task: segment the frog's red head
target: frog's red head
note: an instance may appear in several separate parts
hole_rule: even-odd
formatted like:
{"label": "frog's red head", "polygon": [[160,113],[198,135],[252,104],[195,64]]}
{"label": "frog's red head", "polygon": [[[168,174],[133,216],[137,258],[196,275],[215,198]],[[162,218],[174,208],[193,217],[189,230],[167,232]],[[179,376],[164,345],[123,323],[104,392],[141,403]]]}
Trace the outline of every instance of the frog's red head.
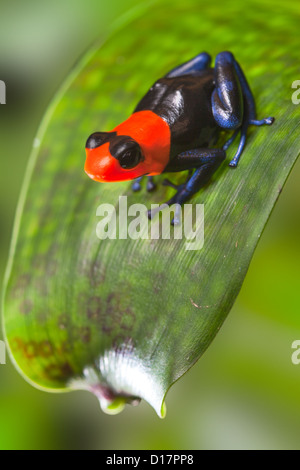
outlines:
{"label": "frog's red head", "polygon": [[96,132],[89,137],[86,144],[86,156],[85,171],[91,179],[101,182],[113,182],[130,180],[143,175],[147,172],[145,167],[142,163],[146,160],[139,144],[131,137],[123,135],[119,135],[115,132]]}
{"label": "frog's red head", "polygon": [[96,181],[103,182],[113,182],[129,180],[145,175],[156,175],[162,173],[169,160],[170,142],[170,130],[168,124],[161,118],[153,112],[145,110],[133,113],[128,119],[116,127],[110,132],[95,132],[88,139],[86,143],[86,156],[85,171],[89,177]]}

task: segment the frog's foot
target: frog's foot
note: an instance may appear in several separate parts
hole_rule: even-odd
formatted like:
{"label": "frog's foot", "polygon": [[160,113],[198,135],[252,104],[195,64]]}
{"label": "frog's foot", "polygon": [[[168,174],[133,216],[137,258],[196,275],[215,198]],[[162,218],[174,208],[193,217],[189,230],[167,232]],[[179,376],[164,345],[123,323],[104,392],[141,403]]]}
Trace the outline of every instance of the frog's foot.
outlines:
{"label": "frog's foot", "polygon": [[177,197],[178,193],[177,194],[167,201],[157,207],[148,210],[147,214],[149,219],[152,219],[156,214],[164,209],[169,206],[173,206],[174,204],[174,216],[170,223],[173,225],[179,225],[181,220],[181,204],[177,201]]}
{"label": "frog's foot", "polygon": [[272,125],[274,123],[275,119],[274,117],[269,117],[264,119],[258,120],[253,119],[249,120],[249,125],[261,126],[264,125]]}
{"label": "frog's foot", "polygon": [[140,191],[141,189],[141,185],[140,183],[143,177],[139,177],[135,179],[131,186],[131,189],[135,192]]}
{"label": "frog's foot", "polygon": [[272,125],[275,119],[274,117],[270,117],[260,120],[251,119],[245,122],[242,126],[235,130],[231,137],[226,141],[222,148],[225,152],[234,141],[239,133],[241,131],[241,137],[239,146],[234,158],[230,161],[229,166],[234,167],[234,169],[237,165],[246,142],[246,136],[247,130],[249,125],[259,126],[268,125]]}
{"label": "frog's foot", "polygon": [[172,183],[169,179],[164,179],[162,183],[165,186],[169,186],[177,190],[177,193],[171,198],[167,201],[157,207],[148,210],[148,218],[151,219],[159,212],[165,208],[174,205],[174,217],[171,221],[171,225],[179,225],[181,221],[181,206],[191,195],[191,191],[187,190],[186,186],[190,178],[192,171],[190,171],[189,176],[185,183],[178,185]]}
{"label": "frog's foot", "polygon": [[[142,176],[137,178],[136,178],[132,184],[132,186],[131,187],[134,192],[140,191],[141,189],[141,182],[144,177]],[[149,192],[153,191],[156,187],[156,184],[154,183],[153,176],[148,176],[147,179],[147,183],[146,188],[148,192]]]}
{"label": "frog's foot", "polygon": [[153,176],[148,176],[147,179],[147,183],[146,188],[148,192],[151,192],[156,189],[156,185],[153,179]]}
{"label": "frog's foot", "polygon": [[272,125],[275,120],[274,116],[259,120],[253,119],[245,120],[240,128],[236,130],[230,139],[224,144],[223,149],[226,150],[233,141],[238,133],[241,132],[240,140],[238,148],[232,160],[230,161],[229,166],[233,168],[236,168],[240,159],[242,153],[245,146],[248,126],[253,125],[255,126]]}
{"label": "frog's foot", "polygon": [[240,131],[240,128],[236,129],[238,130],[235,130],[231,137],[227,140],[223,146],[223,149],[225,152],[234,141]]}
{"label": "frog's foot", "polygon": [[[197,166],[193,172],[193,168],[190,169],[186,180],[183,184],[177,185],[166,179],[163,181],[163,185],[169,186],[177,190],[176,194],[169,200],[162,205],[148,211],[148,217],[151,219],[154,215],[165,207],[174,205],[174,218],[171,223],[174,225],[180,224],[181,206],[184,203],[189,199],[205,185],[226,157],[226,152],[222,149],[195,149],[187,154],[193,157],[193,165],[195,162],[195,158],[198,157],[198,168]],[[179,155],[185,155],[183,152],[182,154]]]}

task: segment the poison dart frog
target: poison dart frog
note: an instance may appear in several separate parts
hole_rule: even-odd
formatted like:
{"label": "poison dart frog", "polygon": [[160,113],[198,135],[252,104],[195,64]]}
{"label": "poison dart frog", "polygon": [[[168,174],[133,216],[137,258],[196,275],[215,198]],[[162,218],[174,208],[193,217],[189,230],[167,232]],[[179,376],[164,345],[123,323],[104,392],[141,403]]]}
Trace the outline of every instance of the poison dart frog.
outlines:
{"label": "poison dart frog", "polygon": [[[189,178],[182,184],[177,186],[165,179],[163,184],[171,186],[178,192],[165,204],[169,205],[177,203],[179,207],[207,183],[212,175],[226,158],[226,151],[240,132],[240,139],[237,151],[229,164],[230,168],[237,166],[246,142],[247,129],[249,125],[271,125],[275,120],[271,117],[256,121],[255,101],[242,69],[231,53],[226,51],[217,54],[214,68],[210,67],[211,61],[210,55],[204,52],[175,68],[158,80],[154,84],[138,104],[129,118],[109,132],[95,132],[87,139],[85,171],[92,180],[103,182],[115,182],[135,179],[131,188],[135,191],[142,189],[140,183],[143,176],[148,176],[147,190],[151,192],[155,187],[153,176],[163,173],[189,170]],[[233,131],[232,135],[221,148],[212,148],[220,131]],[[179,223],[176,211],[173,223]],[[150,219],[155,211],[148,211]]]}

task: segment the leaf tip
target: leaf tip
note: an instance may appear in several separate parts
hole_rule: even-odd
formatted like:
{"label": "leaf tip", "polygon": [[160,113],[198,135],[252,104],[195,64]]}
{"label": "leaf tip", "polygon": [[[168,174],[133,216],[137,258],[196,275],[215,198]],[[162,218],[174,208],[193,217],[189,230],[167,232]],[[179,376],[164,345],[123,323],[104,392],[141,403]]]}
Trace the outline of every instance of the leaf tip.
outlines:
{"label": "leaf tip", "polygon": [[165,401],[163,401],[161,406],[160,413],[158,416],[162,419],[164,419],[166,416],[167,409],[166,406]]}
{"label": "leaf tip", "polygon": [[152,407],[160,418],[164,418],[166,414],[165,397],[166,389],[160,379],[161,374],[157,373],[139,359],[133,355],[114,351],[107,351],[98,361],[97,366],[89,366],[85,367],[82,377],[74,380],[68,385],[73,389],[84,389],[90,391],[96,396],[100,403],[101,409],[108,414],[118,414],[123,410],[126,404],[130,404],[134,406],[138,405],[142,399],[148,402]]}

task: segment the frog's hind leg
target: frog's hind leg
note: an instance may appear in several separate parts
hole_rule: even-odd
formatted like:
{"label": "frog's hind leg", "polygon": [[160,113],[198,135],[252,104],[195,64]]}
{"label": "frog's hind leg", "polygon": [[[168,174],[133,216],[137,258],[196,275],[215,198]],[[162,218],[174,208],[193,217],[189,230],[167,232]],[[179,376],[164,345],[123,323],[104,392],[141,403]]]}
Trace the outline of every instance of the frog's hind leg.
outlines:
{"label": "frog's hind leg", "polygon": [[232,167],[236,167],[238,163],[246,142],[246,136],[249,125],[261,126],[264,125],[272,125],[274,121],[274,117],[270,117],[260,120],[256,120],[256,114],[255,103],[254,98],[245,76],[239,64],[234,59],[234,64],[236,72],[240,82],[243,94],[244,100],[244,109],[245,107],[243,122],[241,128],[241,135],[239,145],[235,155],[229,164]]}
{"label": "frog's hind leg", "polygon": [[184,75],[203,70],[209,67],[211,62],[211,56],[205,52],[199,54],[195,57],[184,63],[171,70],[167,75],[164,76],[167,78],[171,78],[180,76]]}
{"label": "frog's hind leg", "polygon": [[250,88],[242,70],[232,53],[228,52],[221,52],[216,58],[215,68],[214,70],[216,87],[212,94],[212,108],[215,121],[223,129],[235,131],[231,138],[224,144],[223,149],[227,150],[236,137],[239,132],[241,132],[240,142],[236,153],[229,165],[236,168],[246,142],[246,136],[249,125],[253,125],[260,126],[265,124],[270,125],[274,122],[274,118],[269,117],[260,121],[256,120],[256,115],[255,102]]}
{"label": "frog's hind leg", "polygon": [[[193,195],[201,189],[209,180],[213,174],[219,167],[226,157],[226,152],[222,149],[216,148],[202,149],[197,148],[179,154],[176,159],[176,164],[173,171],[180,171],[186,169],[190,170],[186,182],[180,185],[176,185],[166,179],[163,183],[165,185],[176,189],[176,194],[169,200],[162,205],[148,211],[148,216],[150,219],[165,206],[171,206],[176,203],[174,218],[172,224],[180,224],[180,206],[188,200]],[[193,174],[191,174],[193,168],[196,168]]]}

